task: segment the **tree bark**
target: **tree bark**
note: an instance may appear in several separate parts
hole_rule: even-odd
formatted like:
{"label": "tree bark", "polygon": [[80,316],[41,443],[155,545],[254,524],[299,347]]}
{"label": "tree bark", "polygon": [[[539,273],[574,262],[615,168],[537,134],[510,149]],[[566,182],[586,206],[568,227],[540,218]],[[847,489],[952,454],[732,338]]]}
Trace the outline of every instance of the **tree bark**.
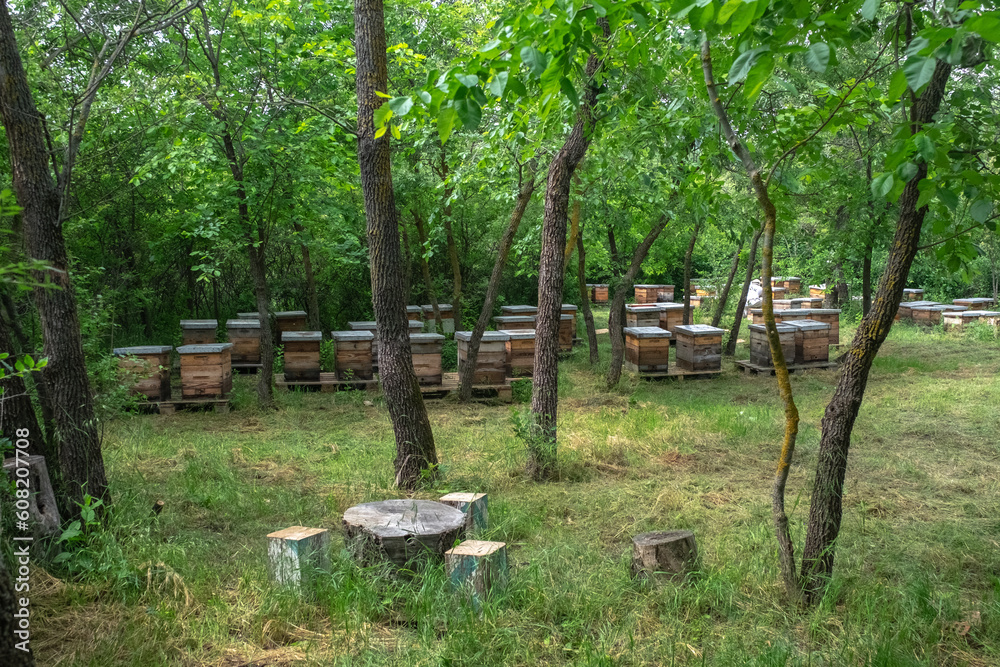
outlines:
{"label": "tree bark", "polygon": [[435,325],[435,330],[439,332],[443,331],[443,325],[435,285],[431,273],[427,256],[428,235],[426,227],[418,213],[411,209],[418,235],[418,242],[420,246],[420,259],[422,274],[427,292],[432,308]]}
{"label": "tree bark", "polygon": [[582,227],[577,234],[578,266],[578,283],[581,299],[581,307],[588,338],[589,356],[591,365],[599,364],[599,354],[598,343],[593,315],[590,306],[590,297],[586,284],[586,261]]}
{"label": "tree bark", "polygon": [[[14,442],[17,438],[15,431],[19,429],[28,429],[31,435],[27,454],[48,455],[45,439],[38,423],[34,407],[23,378],[7,369],[7,376],[0,380],[0,387],[3,391],[0,395],[0,435]],[[16,357],[14,346],[5,319],[0,316],[0,352],[6,352],[11,355],[3,363],[13,368]]]}
{"label": "tree bark", "polygon": [[536,186],[536,164],[533,159],[528,166],[528,172],[522,179],[514,208],[511,213],[508,224],[500,243],[497,256],[486,292],[484,303],[468,344],[465,362],[459,368],[460,379],[459,400],[466,403],[472,397],[473,373],[478,361],[478,353],[482,337],[489,324],[499,292],[503,271],[519,226]]}
{"label": "tree bark", "polygon": [[[308,246],[304,241],[305,229],[298,221],[293,221],[293,227],[300,240],[300,246],[306,283],[306,298],[308,310],[308,320],[311,331],[323,331],[320,318],[318,292],[312,265],[310,252]],[[323,337],[328,337],[330,332],[325,332]]]}
{"label": "tree bark", "polygon": [[[556,471],[559,330],[564,280],[563,265],[567,226],[568,201],[572,176],[590,144],[595,124],[594,111],[599,87],[594,79],[601,62],[596,54],[590,54],[585,69],[587,90],[580,105],[575,123],[566,140],[549,167],[544,208],[538,285],[539,299],[537,316],[530,432],[528,436],[527,474],[534,480],[550,479]],[[606,19],[600,19],[606,37],[611,30]]]}
{"label": "tree bark", "polygon": [[740,330],[745,318],[745,312],[748,299],[749,288],[755,271],[757,251],[759,240],[763,232],[763,224],[757,230],[752,238],[744,282],[738,303],[734,322],[731,328],[725,350],[726,356],[734,356]]}
{"label": "tree bark", "polygon": [[[745,242],[745,238],[741,238],[733,258],[730,271],[726,282],[722,291],[719,296],[717,305],[712,319],[711,326],[718,327],[720,323],[738,268],[740,255]],[[738,312],[737,317],[742,315]]]}
{"label": "tree bark", "polygon": [[[905,186],[898,204],[899,211],[893,243],[870,312],[863,317],[844,360],[838,385],[824,415],[801,574],[805,601],[814,605],[820,600],[833,571],[836,541],[841,526],[843,490],[852,430],[863,399],[871,366],[892,325],[918,245],[927,206],[916,208],[919,195],[918,184],[927,176],[928,164],[921,160],[916,174]],[[911,108],[910,118],[911,134],[918,132],[939,111],[952,66],[938,59],[930,82]]]}
{"label": "tree bark", "polygon": [[[442,217],[445,229],[449,258],[453,276],[452,309],[456,332],[462,329],[462,298],[463,282],[457,247],[452,228],[452,208],[449,201],[454,191],[448,184],[445,189],[445,204]],[[442,179],[447,181],[449,171],[443,147],[442,146],[441,157],[441,169]]]}
{"label": "tree bark", "polygon": [[621,270],[621,263],[620,254],[617,245],[613,227],[609,221],[607,230],[613,275],[620,277],[622,273]]}
{"label": "tree bark", "polygon": [[[47,454],[47,465],[54,484],[61,479],[61,475],[57,453],[54,448],[56,444],[54,414],[49,391],[43,374],[35,374],[31,379],[36,391],[42,416],[42,424],[43,432],[39,432],[43,437]],[[22,352],[29,350],[29,340],[18,321],[16,308],[12,299],[7,291],[0,291],[0,295],[9,325],[19,345]],[[60,505],[60,510],[64,515],[69,516],[73,514],[71,507]],[[57,500],[63,502],[67,501],[67,496],[57,491]]]}
{"label": "tree bark", "polygon": [[356,95],[358,103],[357,141],[361,181],[367,223],[373,303],[379,335],[379,363],[381,383],[392,422],[396,441],[395,482],[400,488],[415,489],[425,475],[433,476],[437,461],[433,434],[412,363],[407,318],[399,268],[402,261],[391,169],[389,133],[375,138],[374,113],[385,101],[376,93],[387,91],[388,76],[383,0],[355,0]]}
{"label": "tree bark", "polygon": [[684,285],[684,298],[683,325],[691,324],[690,311],[690,307],[691,287],[690,283],[691,275],[691,265],[693,253],[700,227],[701,221],[697,220],[694,227],[685,256],[683,281]]}
{"label": "tree bark", "polygon": [[72,503],[82,503],[86,494],[109,501],[107,482],[93,407],[92,393],[85,365],[77,307],[69,272],[69,263],[62,231],[59,192],[50,172],[42,118],[36,109],[16,44],[14,31],[5,1],[0,3],[0,113],[7,136],[12,166],[14,188],[22,214],[27,249],[30,259],[43,261],[48,268],[35,272],[36,281],[54,284],[54,289],[35,288],[34,297],[43,329],[44,353],[49,361],[42,373],[51,393],[65,491]]}
{"label": "tree bark", "polygon": [[625,316],[625,301],[628,295],[632,290],[635,279],[652,245],[665,227],[669,219],[665,213],[661,216],[634,251],[631,263],[624,276],[617,282],[610,307],[609,320],[609,334],[612,346],[610,362],[606,378],[606,382],[609,389],[617,385],[620,379],[625,349],[623,332]]}

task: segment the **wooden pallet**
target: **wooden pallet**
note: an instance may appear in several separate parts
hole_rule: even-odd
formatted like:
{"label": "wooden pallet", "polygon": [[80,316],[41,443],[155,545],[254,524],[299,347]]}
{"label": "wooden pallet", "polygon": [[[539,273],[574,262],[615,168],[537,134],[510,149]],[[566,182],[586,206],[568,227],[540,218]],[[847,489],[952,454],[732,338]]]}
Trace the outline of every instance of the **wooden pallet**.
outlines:
{"label": "wooden pallet", "polygon": [[172,415],[179,409],[202,409],[210,407],[218,414],[227,414],[230,409],[230,397],[222,398],[205,398],[173,400],[147,404],[151,406],[155,405],[160,414],[165,415]]}
{"label": "wooden pallet", "polygon": [[257,374],[262,368],[262,364],[258,363],[257,364],[251,363],[231,363],[232,372],[236,373]]}
{"label": "wooden pallet", "polygon": [[[821,361],[799,364],[792,364],[787,366],[790,373],[809,370],[836,368],[838,365],[836,361]],[[747,360],[735,361],[736,366],[745,373],[757,374],[762,373],[767,373],[771,375],[775,375],[775,369],[772,367],[754,364]]]}
{"label": "wooden pallet", "polygon": [[706,378],[715,377],[721,374],[723,370],[708,370],[694,371],[671,367],[665,372],[641,372],[637,374],[641,379],[650,379],[677,378],[679,382],[687,378]]}
{"label": "wooden pallet", "polygon": [[[491,399],[497,399],[507,402],[512,402],[512,389],[510,383],[515,380],[523,378],[505,378],[505,383],[501,385],[473,385],[473,398],[478,400]],[[443,398],[452,393],[457,393],[459,388],[459,380],[457,371],[449,373],[443,373],[442,384],[438,385],[425,385],[420,387],[421,391],[425,398]]]}
{"label": "wooden pallet", "polygon": [[286,381],[283,373],[275,374],[275,386],[280,390],[301,389],[308,389],[315,390],[325,393],[329,393],[344,390],[375,390],[378,385],[378,379],[364,380],[338,380],[335,373],[329,372],[320,372],[320,381]]}

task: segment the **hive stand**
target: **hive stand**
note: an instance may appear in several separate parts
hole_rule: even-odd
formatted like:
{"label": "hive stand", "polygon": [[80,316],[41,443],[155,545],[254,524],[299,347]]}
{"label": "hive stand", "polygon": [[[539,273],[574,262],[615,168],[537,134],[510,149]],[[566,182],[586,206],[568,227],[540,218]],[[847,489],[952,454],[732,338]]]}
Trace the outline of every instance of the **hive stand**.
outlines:
{"label": "hive stand", "polygon": [[213,319],[211,320],[181,320],[180,325],[182,332],[182,345],[212,344],[216,342],[218,321]]}
{"label": "hive stand", "polygon": [[362,504],[348,509],[344,514],[342,520],[346,546],[360,563],[370,563],[385,560],[400,568],[410,566],[416,560],[428,559],[440,561],[466,528],[466,517],[461,511],[439,502],[413,499],[394,499]]}
{"label": "hive stand", "polygon": [[330,535],[328,530],[298,526],[293,526],[267,535],[271,578],[276,584],[289,587],[300,593],[309,588],[315,583],[317,574],[330,569]]}
{"label": "hive stand", "polygon": [[262,368],[260,353],[261,328],[259,318],[244,318],[227,320],[226,324],[229,340],[233,345],[231,358],[233,371],[255,373]]}
{"label": "hive stand", "polygon": [[121,371],[136,375],[136,382],[130,389],[130,393],[144,395],[151,401],[165,401],[171,399],[171,374],[170,353],[174,349],[170,346],[138,346],[134,347],[115,348],[112,353],[118,357],[118,366]]}

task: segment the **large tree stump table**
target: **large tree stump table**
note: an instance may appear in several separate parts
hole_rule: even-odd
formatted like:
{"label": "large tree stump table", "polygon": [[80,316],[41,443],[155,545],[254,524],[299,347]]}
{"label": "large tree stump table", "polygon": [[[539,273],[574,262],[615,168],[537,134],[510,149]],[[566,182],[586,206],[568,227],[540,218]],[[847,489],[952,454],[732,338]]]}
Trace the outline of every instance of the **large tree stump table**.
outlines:
{"label": "large tree stump table", "polygon": [[405,567],[414,560],[422,558],[440,560],[462,535],[466,525],[466,517],[464,512],[439,502],[425,500],[394,499],[362,504],[350,508],[343,514],[343,526],[346,544],[356,559],[362,562],[371,562],[384,559],[399,567]]}

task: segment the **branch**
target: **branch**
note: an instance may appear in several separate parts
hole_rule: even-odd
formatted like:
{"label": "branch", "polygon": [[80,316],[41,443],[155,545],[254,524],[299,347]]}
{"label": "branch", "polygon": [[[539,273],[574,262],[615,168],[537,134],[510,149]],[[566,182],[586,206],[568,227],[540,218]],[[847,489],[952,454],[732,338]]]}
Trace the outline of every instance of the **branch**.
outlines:
{"label": "branch", "polygon": [[[917,251],[925,250],[944,243],[967,233],[977,228],[981,227],[984,223],[977,223],[944,239],[918,247]],[[994,216],[991,219],[998,217]]]}

